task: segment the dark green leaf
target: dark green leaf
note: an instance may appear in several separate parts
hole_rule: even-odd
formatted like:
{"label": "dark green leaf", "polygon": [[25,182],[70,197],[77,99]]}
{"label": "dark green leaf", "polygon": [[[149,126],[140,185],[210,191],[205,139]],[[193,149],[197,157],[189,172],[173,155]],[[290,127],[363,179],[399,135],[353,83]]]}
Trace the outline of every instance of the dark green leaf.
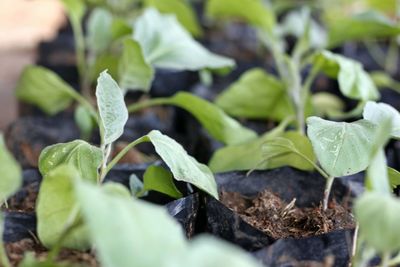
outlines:
{"label": "dark green leaf", "polygon": [[387,168],[389,180],[390,185],[392,188],[396,188],[396,187],[400,186],[400,172],[392,168],[389,167]]}
{"label": "dark green leaf", "polygon": [[53,115],[67,108],[72,103],[73,99],[70,92],[75,89],[72,88],[53,72],[45,68],[36,66],[28,66],[23,71],[16,89],[16,93],[18,98],[23,101],[37,106],[49,115]]}
{"label": "dark green leaf", "polygon": [[143,191],[149,191],[151,190],[163,193],[167,195],[177,199],[183,196],[181,192],[177,189],[174,183],[172,174],[170,172],[159,166],[150,166],[146,171],[143,176],[144,184]]}

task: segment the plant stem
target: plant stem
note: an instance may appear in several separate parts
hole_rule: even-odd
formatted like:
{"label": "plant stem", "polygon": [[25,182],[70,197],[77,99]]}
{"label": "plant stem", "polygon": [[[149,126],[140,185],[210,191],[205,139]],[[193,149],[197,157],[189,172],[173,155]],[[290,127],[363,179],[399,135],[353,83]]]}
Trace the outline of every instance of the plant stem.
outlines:
{"label": "plant stem", "polygon": [[389,266],[390,258],[390,252],[388,253],[389,252],[384,252],[381,258],[381,262],[380,265],[382,267],[387,267]]}
{"label": "plant stem", "polygon": [[98,115],[96,111],[92,105],[86,98],[82,97],[79,93],[74,90],[69,90],[68,92],[70,96],[74,98],[78,103],[86,108],[94,119],[95,119],[96,123],[99,123],[99,120]]}
{"label": "plant stem", "polygon": [[330,177],[327,178],[326,184],[324,192],[323,207],[323,211],[326,211],[328,208],[329,199],[331,190],[333,183],[335,177],[330,176]]}
{"label": "plant stem", "polygon": [[399,53],[398,50],[399,49],[396,38],[392,38],[390,41],[389,47],[388,50],[386,57],[385,64],[385,70],[391,74],[395,74],[397,70],[398,64]]}
{"label": "plant stem", "polygon": [[158,105],[169,104],[170,102],[170,98],[152,98],[154,99],[149,99],[145,100],[132,104],[127,107],[129,113],[134,113],[145,108]]}
{"label": "plant stem", "polygon": [[[358,242],[358,235],[359,229],[359,225],[357,222],[357,225],[356,225],[353,237],[353,241],[351,253],[351,259],[354,259],[356,256],[358,248],[357,244]],[[351,267],[353,262],[351,260],[349,266],[350,267]]]}
{"label": "plant stem", "polygon": [[107,173],[106,171],[107,165],[108,160],[110,156],[112,148],[112,144],[109,144],[105,146],[102,146],[103,158],[102,164],[100,168],[100,172],[98,178],[98,182],[100,185],[103,181]]}
{"label": "plant stem", "polygon": [[117,164],[119,160],[121,160],[126,153],[132,148],[137,145],[144,142],[148,142],[149,140],[147,136],[142,136],[144,137],[141,137],[132,142],[128,145],[115,156],[111,162],[109,162],[104,171],[104,176]]}
{"label": "plant stem", "polygon": [[388,266],[395,266],[400,264],[400,253],[397,254],[397,255],[388,261]]}

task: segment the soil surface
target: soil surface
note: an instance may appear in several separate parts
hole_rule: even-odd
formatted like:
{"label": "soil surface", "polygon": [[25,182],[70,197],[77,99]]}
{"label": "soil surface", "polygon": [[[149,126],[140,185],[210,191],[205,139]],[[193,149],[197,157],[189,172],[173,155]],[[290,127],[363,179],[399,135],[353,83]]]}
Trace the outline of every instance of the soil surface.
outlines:
{"label": "soil surface", "polygon": [[[47,250],[32,239],[24,239],[17,242],[5,244],[6,250],[12,265],[13,266],[17,266],[22,260],[25,253],[29,252],[33,252],[38,260],[39,259],[45,260],[48,254]],[[58,262],[63,262],[68,261],[68,263],[77,264],[89,267],[98,267],[100,266],[95,257],[93,253],[77,251],[77,250],[64,249],[60,253],[57,259]]]}
{"label": "soil surface", "polygon": [[264,232],[275,239],[287,238],[289,237],[298,238],[311,236],[341,229],[350,229],[355,227],[355,221],[348,207],[343,206],[333,201],[329,205],[327,212],[322,212],[322,204],[316,207],[300,208],[296,207],[296,200],[294,199],[289,203],[284,202],[278,196],[267,190],[260,193],[256,198],[252,199],[246,198],[238,193],[230,192],[222,192],[221,197],[221,201],[228,207],[239,214],[242,219],[254,227]]}

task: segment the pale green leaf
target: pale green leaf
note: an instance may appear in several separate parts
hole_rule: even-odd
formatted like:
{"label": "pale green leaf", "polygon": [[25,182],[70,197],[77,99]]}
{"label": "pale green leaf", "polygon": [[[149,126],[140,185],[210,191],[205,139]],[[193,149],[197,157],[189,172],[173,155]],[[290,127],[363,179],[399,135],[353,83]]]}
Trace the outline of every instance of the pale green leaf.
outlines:
{"label": "pale green leaf", "polygon": [[[39,238],[44,246],[49,247],[55,246],[68,223],[73,223],[73,218],[77,215],[78,207],[74,191],[74,183],[78,180],[82,179],[76,169],[70,165],[62,165],[43,176],[43,181],[42,181],[38,197],[36,210],[37,216],[37,230]],[[78,227],[64,240],[63,246],[76,249],[88,249],[90,245],[85,227]]]}
{"label": "pale green leaf", "polygon": [[159,131],[153,130],[147,136],[155,148],[156,152],[163,160],[166,163],[176,180],[187,182],[192,184],[208,193],[218,199],[218,194],[216,182],[212,173],[207,166],[199,163],[192,157],[187,154],[183,147],[174,140],[167,136],[160,133]]}
{"label": "pale green leaf", "polygon": [[103,139],[104,145],[110,144],[118,139],[123,133],[124,127],[128,119],[128,112],[124,100],[124,96],[121,90],[118,85],[106,71],[104,71],[99,75],[96,91],[97,103],[100,115],[100,126],[103,130]]}
{"label": "pale green leaf", "polygon": [[320,92],[312,95],[312,101],[315,112],[315,115],[320,116],[318,117],[329,116],[334,115],[342,113],[345,107],[345,104],[342,99],[337,96],[336,95],[325,92]]}
{"label": "pale green leaf", "polygon": [[398,231],[398,224],[400,220],[400,201],[389,195],[381,194],[374,192],[367,193],[364,193],[356,202],[354,210],[355,210],[355,215],[360,227],[359,234],[360,236],[365,242],[379,253],[383,253],[398,252],[400,249],[400,231]]}
{"label": "pale green leaf", "polygon": [[400,113],[396,109],[389,105],[384,103],[378,103],[370,101],[364,106],[363,118],[374,123],[378,125],[384,120],[391,120],[391,127],[390,132],[392,137],[400,139]]}
{"label": "pale green leaf", "polygon": [[213,138],[226,144],[238,144],[256,138],[257,134],[253,131],[243,126],[238,122],[230,117],[221,109],[217,106],[203,99],[191,94],[185,92],[181,92],[168,99],[168,103],[184,109],[193,115],[209,133]]}
{"label": "pale green leaf", "polygon": [[6,199],[12,195],[19,189],[22,184],[22,173],[21,168],[17,162],[6,148],[2,134],[0,134],[0,171],[1,175],[0,184],[0,203],[3,203]]}
{"label": "pale green leaf", "polygon": [[276,20],[274,13],[271,8],[266,5],[264,1],[260,0],[207,0],[206,13],[210,16],[216,18],[237,18],[242,20],[254,26],[259,27],[264,30],[268,32],[272,32],[275,26]]}
{"label": "pale green leaf", "polygon": [[337,177],[351,175],[357,173],[366,169],[369,165],[376,152],[374,147],[374,143],[377,138],[377,129],[375,125],[367,120],[360,120],[352,123],[328,121],[317,117],[309,117],[307,121],[308,128],[307,132],[313,146],[314,151],[322,167],[330,176]]}
{"label": "pale green leaf", "polygon": [[264,161],[262,165],[266,168],[271,169],[286,166],[290,166],[298,169],[303,170],[309,171],[314,170],[314,166],[315,165],[311,164],[316,162],[316,158],[314,154],[312,146],[309,139],[305,136],[297,132],[291,131],[285,133],[281,136],[270,139],[265,142],[262,147],[263,155],[263,161]]}
{"label": "pale green leaf", "polygon": [[154,71],[152,67],[148,64],[144,58],[140,45],[135,41],[131,39],[126,39],[124,43],[123,53],[119,62],[119,84],[122,88],[126,90],[128,89],[139,90],[147,92],[149,91],[154,77]]}
{"label": "pale green leaf", "polygon": [[90,138],[92,133],[95,126],[95,121],[94,123],[93,118],[89,110],[80,104],[75,110],[74,115],[74,119],[77,126],[79,127],[82,139],[87,140]]}
{"label": "pale green leaf", "polygon": [[81,177],[93,181],[97,181],[97,170],[101,163],[103,155],[100,148],[93,146],[82,140],[77,140],[67,143],[61,143],[46,147],[41,153],[39,159],[39,169],[43,177],[59,166],[67,164],[74,167],[78,172]]}
{"label": "pale green leaf", "polygon": [[124,267],[141,266],[145,267],[156,266],[160,267],[165,266],[164,262],[171,257],[178,257],[182,254],[186,246],[186,242],[181,227],[167,214],[166,210],[162,207],[138,200],[131,199],[117,195],[108,193],[98,187],[83,183],[78,183],[76,189],[77,197],[81,207],[82,215],[86,223],[93,243],[102,266],[113,266]]}
{"label": "pale green leaf", "polygon": [[189,32],[196,37],[202,35],[202,30],[197,19],[196,14],[190,5],[184,0],[146,0],[145,2],[147,6],[153,6],[159,11],[163,13],[170,13],[176,15],[177,19],[186,29]]}
{"label": "pale green leaf", "polygon": [[37,106],[49,115],[53,115],[67,108],[72,103],[73,99],[71,93],[74,89],[53,72],[45,68],[37,66],[28,66],[23,71],[16,89],[16,94],[18,98],[24,102],[32,104]]}
{"label": "pale green leaf", "polygon": [[91,81],[95,81],[104,70],[107,69],[107,72],[113,77],[118,77],[119,73],[119,66],[121,57],[118,56],[112,53],[111,53],[104,52],[99,55],[96,58],[91,74]]}
{"label": "pale green leaf", "polygon": [[62,2],[66,9],[68,13],[70,18],[73,22],[74,23],[78,23],[82,20],[84,16],[86,11],[86,7],[84,1],[82,0],[64,0],[60,1]]}
{"label": "pale green leaf", "polygon": [[170,172],[159,166],[151,166],[147,168],[144,174],[143,179],[144,184],[143,189],[145,191],[149,191],[151,190],[163,193],[167,195],[177,199],[183,196],[181,192],[177,189],[174,183],[172,174]]}
{"label": "pale green leaf", "polygon": [[339,84],[339,88],[343,95],[353,99],[366,101],[369,100],[374,100],[379,98],[379,93],[369,74],[364,70],[362,65],[359,62],[325,50],[317,54],[314,58],[314,64],[320,67],[323,72],[329,76],[337,79]]}
{"label": "pale green leaf", "polygon": [[148,8],[137,20],[134,27],[133,37],[141,45],[146,61],[157,67],[179,70],[198,70],[206,68],[216,69],[228,67],[232,67],[235,65],[234,61],[225,57],[214,54],[205,49],[200,43],[196,42],[184,28],[180,25],[175,17],[171,15],[162,15],[156,10],[152,8]]}
{"label": "pale green leaf", "polygon": [[113,18],[111,13],[105,9],[99,8],[95,8],[91,13],[88,20],[87,31],[87,45],[91,52],[97,55],[101,53],[108,48],[112,40],[112,36],[111,27],[113,22]]}
{"label": "pale green leaf", "polygon": [[129,178],[129,186],[132,196],[139,197],[145,196],[147,193],[144,189],[144,185],[142,181],[140,180],[136,174],[131,174]]}
{"label": "pale green leaf", "polygon": [[392,190],[390,189],[389,178],[388,172],[387,163],[384,150],[382,148],[377,151],[372,159],[370,164],[367,169],[366,176],[366,188],[371,191],[378,192],[385,194],[390,194]]}
{"label": "pale green leaf", "polygon": [[295,115],[289,98],[286,92],[284,84],[271,75],[266,73],[264,70],[256,68],[257,69],[252,69],[243,74],[239,80],[233,84],[217,97],[216,102],[217,105],[230,115],[240,117],[259,119],[263,119],[267,118],[279,121],[291,115]]}
{"label": "pale green leaf", "polygon": [[326,21],[329,34],[329,46],[332,47],[337,46],[347,41],[354,41],[379,38],[384,37],[393,37],[400,34],[400,25],[399,25],[382,14],[375,11],[369,11],[351,16],[336,15],[326,16]]}

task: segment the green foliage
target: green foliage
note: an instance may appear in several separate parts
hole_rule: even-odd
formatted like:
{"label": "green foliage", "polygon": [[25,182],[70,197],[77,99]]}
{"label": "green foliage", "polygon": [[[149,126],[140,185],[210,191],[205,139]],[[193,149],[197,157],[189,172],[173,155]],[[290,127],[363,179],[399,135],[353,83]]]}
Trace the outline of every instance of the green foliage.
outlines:
{"label": "green foliage", "polygon": [[185,239],[181,227],[174,221],[170,219],[165,209],[159,206],[137,200],[135,201],[125,197],[105,192],[103,189],[95,187],[85,183],[78,183],[76,191],[78,200],[81,206],[82,215],[88,227],[91,239],[96,248],[97,254],[102,266],[116,266],[121,267],[144,266],[165,266],[166,259],[178,256],[185,247]]}
{"label": "green foliage", "polygon": [[124,89],[133,89],[142,90],[148,92],[150,89],[154,76],[154,70],[146,61],[143,55],[141,46],[135,41],[130,39],[124,40],[124,46],[122,55],[119,62],[119,85]]}
{"label": "green foliage", "polygon": [[289,98],[287,94],[283,83],[261,69],[258,68],[249,70],[241,76],[240,80],[234,83],[220,95],[216,100],[216,104],[229,114],[233,116],[257,119],[264,119],[266,118],[280,121],[289,116],[295,114]]}
{"label": "green foliage", "polygon": [[398,223],[400,219],[400,201],[389,195],[380,194],[375,192],[371,192],[369,193],[364,193],[356,202],[354,210],[356,218],[360,226],[360,238],[379,253],[383,253],[396,252],[400,250],[400,233],[398,230]]}
{"label": "green foliage", "polygon": [[135,21],[133,37],[141,46],[143,51],[144,56],[147,62],[156,67],[180,70],[199,70],[205,68],[218,69],[228,67],[233,67],[235,64],[233,60],[211,53],[193,39],[187,31],[180,25],[175,17],[170,15],[161,15],[156,9],[149,8]]}
{"label": "green foliage", "polygon": [[2,135],[0,133],[0,171],[1,175],[0,184],[0,203],[2,203],[9,197],[15,193],[20,187],[22,183],[22,173],[21,169],[19,165],[13,157],[8,151],[5,145],[4,140]]}
{"label": "green foliage", "polygon": [[320,67],[323,72],[329,76],[338,80],[340,90],[345,96],[353,99],[366,101],[369,100],[374,100],[379,98],[379,94],[371,78],[359,62],[353,60],[331,52],[329,51],[323,51],[314,56],[314,65]]}
{"label": "green foliage", "polygon": [[103,52],[107,49],[110,44],[112,40],[112,33],[111,28],[113,20],[112,14],[106,10],[101,8],[96,8],[91,12],[88,20],[87,31],[87,46],[91,52],[97,55]]}
{"label": "green foliage", "polygon": [[315,111],[315,115],[322,117],[326,116],[331,117],[329,116],[334,116],[343,112],[345,105],[342,99],[335,95],[330,93],[324,92],[319,92],[321,93],[316,93],[312,95],[312,103]]}
{"label": "green foliage", "polygon": [[308,130],[307,133],[311,141],[315,153],[323,169],[332,177],[339,177],[354,174],[364,170],[368,167],[375,153],[373,143],[377,138],[377,128],[374,124],[366,120],[360,120],[352,123],[328,121],[317,117],[311,117],[307,119]]}
{"label": "green foliage", "polygon": [[365,105],[363,115],[364,119],[368,120],[378,125],[384,120],[388,120],[391,122],[391,126],[389,130],[392,138],[400,139],[400,113],[396,109],[389,105],[384,103],[377,103],[370,101]]}
{"label": "green foliage", "polygon": [[184,0],[145,0],[146,5],[156,8],[159,12],[164,13],[168,13],[175,14],[180,24],[185,27],[187,31],[191,33],[193,36],[198,37],[202,35],[202,30],[197,19],[194,11],[188,3]]}
{"label": "green foliage", "polygon": [[171,173],[163,168],[159,166],[149,166],[145,172],[143,178],[144,183],[142,191],[148,191],[152,190],[163,193],[167,195],[177,199],[183,197],[182,193],[177,189],[173,181],[173,177]]}
{"label": "green foliage", "polygon": [[82,0],[62,0],[62,2],[66,9],[70,18],[72,21],[72,23],[80,23],[84,16],[86,11],[86,7],[84,1]]}
{"label": "green foliage", "polygon": [[84,106],[80,105],[75,109],[74,115],[74,119],[81,133],[81,138],[85,140],[88,140],[91,136],[92,133],[95,126],[95,123],[89,111]]}
{"label": "green foliage", "polygon": [[197,267],[212,267],[227,264],[232,267],[256,267],[260,266],[255,260],[241,250],[223,242],[215,240],[210,237],[200,237],[188,244],[179,225],[169,217],[164,208],[138,200],[131,200],[125,197],[109,194],[103,190],[85,183],[78,183],[76,188],[77,196],[82,207],[82,214],[88,227],[92,241],[96,246],[98,255],[102,266],[111,266],[128,267],[135,266],[158,267],[182,267],[186,266]]}
{"label": "green foliage", "polygon": [[237,18],[242,20],[252,25],[260,28],[268,32],[273,32],[275,26],[276,20],[274,12],[261,0],[208,0],[207,2],[206,11],[209,16],[216,18]]}
{"label": "green foliage", "polygon": [[127,109],[125,105],[124,98],[122,91],[117,84],[106,71],[100,74],[96,90],[97,103],[99,111],[100,117],[100,127],[102,134],[102,142],[104,146],[110,144],[119,138],[123,133],[124,127],[128,119],[128,113]]}
{"label": "green foliage", "polygon": [[157,153],[163,160],[166,163],[176,180],[183,181],[190,183],[201,189],[218,199],[217,186],[213,175],[207,166],[199,163],[192,157],[188,155],[181,145],[169,137],[160,133],[159,131],[153,130],[146,136],[153,145]]}
{"label": "green foliage", "polygon": [[392,168],[388,167],[387,169],[389,180],[390,186],[393,188],[395,188],[400,185],[400,172]]}
{"label": "green foliage", "polygon": [[174,105],[186,110],[194,116],[210,134],[213,138],[226,144],[238,144],[256,138],[257,134],[253,131],[243,126],[238,122],[225,114],[225,112],[213,104],[201,98],[186,92],[179,92],[165,102]]}
{"label": "green foliage", "polygon": [[39,169],[42,175],[45,176],[53,170],[64,164],[74,167],[79,174],[79,176],[92,181],[97,181],[97,170],[102,160],[103,156],[101,150],[97,147],[93,146],[82,140],[77,140],[67,143],[61,143],[46,147],[41,153],[39,159]]}
{"label": "green foliage", "polygon": [[[76,199],[73,186],[76,181],[81,179],[90,180],[87,178],[81,177],[76,169],[70,165],[61,165],[45,174],[42,181],[38,197],[36,211],[38,220],[37,229],[38,235],[43,245],[50,248],[58,244],[60,238],[69,226],[75,222],[78,211],[78,203]],[[89,242],[86,230],[82,227],[78,227],[66,237],[63,243],[64,247],[79,249],[89,249]]]}
{"label": "green foliage", "polygon": [[[386,17],[382,14],[375,11],[366,12],[350,16],[344,16],[336,13],[331,15],[326,16],[326,23],[328,27],[329,37],[329,46],[332,47],[338,46],[347,41],[355,41],[383,37],[393,37],[400,34],[400,26]],[[379,2],[385,2],[384,0]]]}
{"label": "green foliage", "polygon": [[16,89],[17,98],[27,103],[33,104],[37,106],[49,115],[53,115],[65,109],[72,103],[73,99],[71,93],[75,90],[60,78],[53,72],[45,68],[36,66],[29,66],[24,69]]}

